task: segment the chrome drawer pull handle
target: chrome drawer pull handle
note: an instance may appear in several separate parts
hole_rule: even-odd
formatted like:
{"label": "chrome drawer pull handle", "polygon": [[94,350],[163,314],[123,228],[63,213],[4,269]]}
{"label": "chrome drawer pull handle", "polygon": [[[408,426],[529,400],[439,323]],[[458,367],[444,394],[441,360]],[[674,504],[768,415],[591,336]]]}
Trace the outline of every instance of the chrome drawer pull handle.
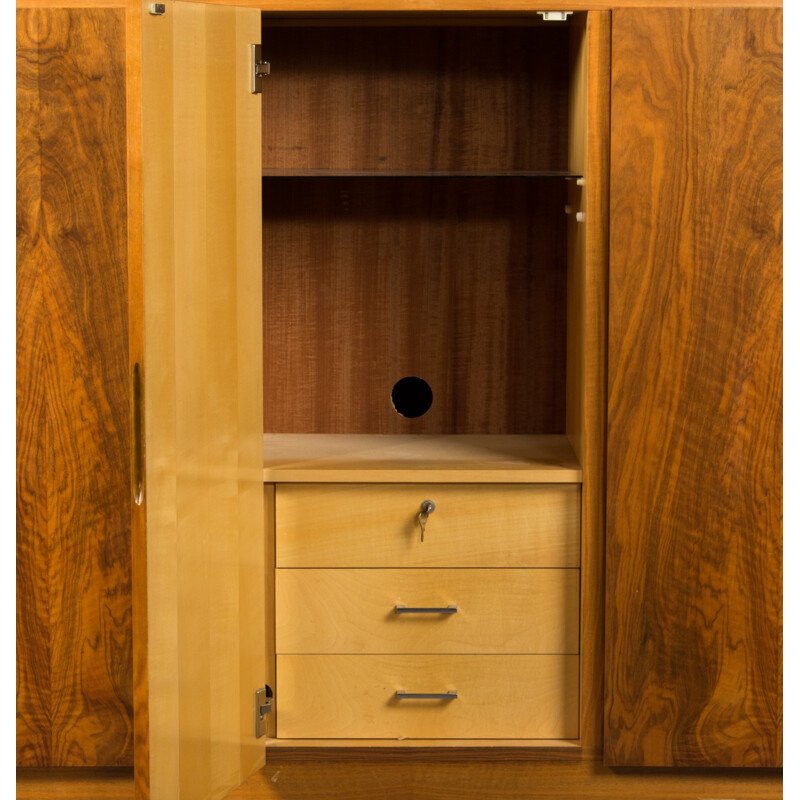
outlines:
{"label": "chrome drawer pull handle", "polygon": [[397,690],[396,695],[397,699],[418,699],[449,700],[458,699],[458,692],[454,690],[444,693],[414,693]]}
{"label": "chrome drawer pull handle", "polygon": [[456,614],[458,610],[457,606],[453,605],[445,607],[409,607],[402,605],[395,605],[395,614],[443,614],[447,615]]}

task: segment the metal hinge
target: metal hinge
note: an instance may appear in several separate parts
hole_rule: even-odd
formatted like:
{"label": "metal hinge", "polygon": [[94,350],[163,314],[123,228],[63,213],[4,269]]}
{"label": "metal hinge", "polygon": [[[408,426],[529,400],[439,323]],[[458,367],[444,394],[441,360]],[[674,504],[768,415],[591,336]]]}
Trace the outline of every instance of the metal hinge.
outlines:
{"label": "metal hinge", "polygon": [[273,709],[273,692],[269,686],[265,684],[265,687],[257,689],[255,693],[255,730],[256,739],[266,735],[266,715],[272,713]]}
{"label": "metal hinge", "polygon": [[262,60],[262,48],[261,44],[251,44],[251,60],[252,64],[251,79],[251,93],[262,93],[261,79],[270,74],[270,63],[266,61]]}
{"label": "metal hinge", "polygon": [[542,17],[543,21],[550,22],[562,22],[567,21],[568,17],[572,15],[573,11],[538,11],[537,14]]}

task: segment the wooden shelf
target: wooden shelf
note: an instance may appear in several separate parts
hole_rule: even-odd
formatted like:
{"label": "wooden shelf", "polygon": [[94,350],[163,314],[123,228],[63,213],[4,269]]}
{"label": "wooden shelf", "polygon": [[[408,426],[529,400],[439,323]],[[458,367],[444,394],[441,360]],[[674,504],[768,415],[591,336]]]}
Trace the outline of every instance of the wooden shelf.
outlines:
{"label": "wooden shelf", "polygon": [[283,482],[316,483],[372,483],[395,482],[418,483],[437,482],[460,483],[576,483],[582,480],[581,468],[566,437],[561,435],[383,435],[315,434],[264,434],[264,481],[268,483]]}
{"label": "wooden shelf", "polygon": [[323,169],[301,168],[292,169],[272,168],[263,168],[261,177],[274,178],[315,177],[417,177],[426,178],[449,177],[456,178],[460,177],[469,178],[483,177],[488,178],[499,177],[553,179],[576,179],[582,177],[579,173],[567,170],[443,170],[395,169],[391,170],[369,169]]}

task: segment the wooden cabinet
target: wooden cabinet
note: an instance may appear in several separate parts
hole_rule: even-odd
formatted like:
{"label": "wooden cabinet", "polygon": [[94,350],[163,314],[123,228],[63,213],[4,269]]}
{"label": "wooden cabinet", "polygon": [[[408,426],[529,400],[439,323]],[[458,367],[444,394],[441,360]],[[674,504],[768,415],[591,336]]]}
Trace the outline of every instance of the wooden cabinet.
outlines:
{"label": "wooden cabinet", "polygon": [[[566,22],[546,23],[514,2],[446,4],[435,14],[410,13],[401,3],[364,4],[344,17],[334,1],[291,8],[265,0],[263,10],[225,3],[167,2],[162,15],[145,2],[128,27],[129,203],[144,232],[129,251],[144,264],[143,288],[131,287],[131,319],[144,325],[145,505],[134,510],[133,558],[136,775],[138,797],[191,800],[223,795],[265,761],[265,739],[256,735],[254,689],[267,683],[276,690],[268,730],[268,759],[322,744],[413,750],[413,746],[505,746],[532,776],[542,760],[596,759],[619,765],[768,766],[778,758],[780,646],[779,540],[780,278],[780,10],[575,10]],[[250,94],[251,44],[261,40],[272,69],[261,96]],[[395,618],[402,605],[459,608],[427,620]],[[460,697],[406,702],[396,691],[439,691]],[[421,543],[418,514],[425,498],[437,502]],[[347,694],[356,682],[363,707]]]}

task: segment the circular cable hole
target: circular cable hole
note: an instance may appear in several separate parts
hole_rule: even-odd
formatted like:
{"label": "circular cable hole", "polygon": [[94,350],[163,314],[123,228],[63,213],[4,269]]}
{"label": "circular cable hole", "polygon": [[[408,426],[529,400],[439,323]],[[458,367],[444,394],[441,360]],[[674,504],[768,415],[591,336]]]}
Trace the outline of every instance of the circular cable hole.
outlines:
{"label": "circular cable hole", "polygon": [[398,413],[407,418],[416,418],[421,416],[429,410],[433,401],[433,394],[431,388],[427,382],[419,377],[409,376],[398,380],[392,390],[391,397],[393,406]]}

